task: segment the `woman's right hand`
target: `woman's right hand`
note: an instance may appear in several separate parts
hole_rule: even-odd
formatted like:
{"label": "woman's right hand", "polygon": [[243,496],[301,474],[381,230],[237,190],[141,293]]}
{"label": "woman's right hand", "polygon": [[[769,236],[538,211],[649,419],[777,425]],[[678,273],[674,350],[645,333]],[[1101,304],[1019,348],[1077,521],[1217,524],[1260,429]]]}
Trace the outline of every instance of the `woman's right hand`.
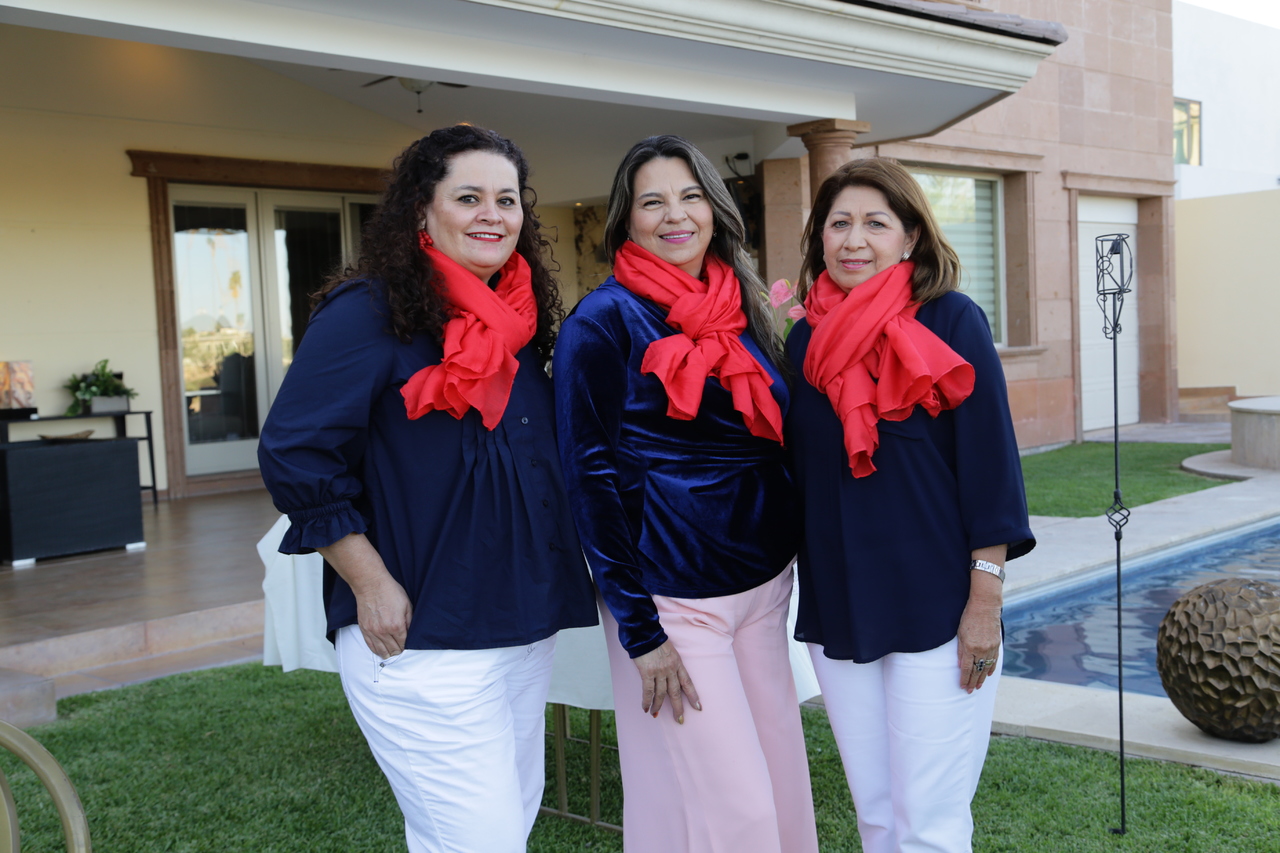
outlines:
{"label": "woman's right hand", "polygon": [[642,710],[656,718],[665,698],[670,698],[672,713],[678,723],[684,724],[682,692],[695,710],[702,711],[699,698],[693,682],[672,642],[668,640],[656,649],[632,660],[638,668],[642,684]]}
{"label": "woman's right hand", "polygon": [[382,659],[399,654],[404,650],[412,614],[412,605],[404,589],[389,573],[376,549],[364,534],[350,534],[330,545],[316,549],[351,588],[356,600],[358,623],[368,648]]}
{"label": "woman's right hand", "polygon": [[367,645],[375,654],[384,659],[400,654],[404,649],[412,614],[412,605],[402,586],[384,571],[382,578],[367,584],[361,589],[353,589],[356,601],[358,623]]}

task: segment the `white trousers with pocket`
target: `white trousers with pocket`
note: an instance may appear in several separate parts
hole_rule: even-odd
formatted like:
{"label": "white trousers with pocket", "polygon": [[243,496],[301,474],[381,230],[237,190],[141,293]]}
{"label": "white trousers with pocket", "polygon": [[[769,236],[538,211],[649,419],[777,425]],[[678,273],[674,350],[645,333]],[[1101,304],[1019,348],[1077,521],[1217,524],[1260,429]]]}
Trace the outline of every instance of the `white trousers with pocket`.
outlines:
{"label": "white trousers with pocket", "polygon": [[961,689],[956,638],[940,647],[920,653],[893,653],[867,664],[827,659],[819,645],[809,647],[854,802],[863,849],[867,853],[970,853],[973,828],[971,806],[986,755],[1003,657],[981,688],[970,694]]}
{"label": "white trousers with pocket", "polygon": [[356,624],[339,630],[336,645],[340,676],[350,707],[404,814],[409,853],[522,853],[540,806],[544,785],[544,716],[556,637],[525,646],[480,650],[409,650],[383,661],[368,648]]}

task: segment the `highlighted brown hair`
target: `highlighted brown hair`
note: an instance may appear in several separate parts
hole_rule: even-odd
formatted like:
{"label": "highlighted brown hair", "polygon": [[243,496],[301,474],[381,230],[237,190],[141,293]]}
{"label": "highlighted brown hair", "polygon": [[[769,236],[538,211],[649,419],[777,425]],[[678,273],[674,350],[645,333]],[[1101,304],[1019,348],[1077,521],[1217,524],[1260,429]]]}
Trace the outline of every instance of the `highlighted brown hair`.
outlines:
{"label": "highlighted brown hair", "polygon": [[911,259],[915,264],[912,282],[912,295],[915,302],[924,303],[959,288],[961,271],[960,259],[941,230],[921,186],[896,160],[885,158],[869,158],[848,162],[826,178],[820,187],[802,237],[803,260],[799,276],[799,295],[802,300],[815,280],[825,269],[822,234],[827,219],[838,195],[848,187],[868,187],[878,190],[885,196],[890,208],[909,234],[916,234],[916,242],[911,251]]}

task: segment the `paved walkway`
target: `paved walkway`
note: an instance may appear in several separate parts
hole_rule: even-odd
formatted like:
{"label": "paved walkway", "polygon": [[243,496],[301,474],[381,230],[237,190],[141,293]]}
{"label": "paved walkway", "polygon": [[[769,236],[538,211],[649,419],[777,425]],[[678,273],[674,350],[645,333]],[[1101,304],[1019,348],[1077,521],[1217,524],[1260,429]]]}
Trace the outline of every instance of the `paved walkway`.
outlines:
{"label": "paved walkway", "polygon": [[[1137,568],[1145,558],[1177,548],[1199,546],[1216,538],[1227,539],[1248,528],[1280,520],[1280,473],[1231,465],[1228,450],[1191,458],[1183,466],[1202,473],[1242,480],[1134,508],[1124,532],[1123,555],[1126,567]],[[993,731],[1117,751],[1118,747],[1117,695],[1114,691],[1006,676],[1000,685]],[[1126,750],[1130,754],[1173,761],[1280,781],[1280,739],[1266,744],[1243,744],[1209,737],[1180,715],[1168,699],[1125,692]],[[1114,571],[1115,545],[1111,527],[1104,516],[1082,519],[1034,517],[1031,522],[1039,543],[1032,553],[1010,564],[1006,590],[1007,601],[1023,600]],[[1160,425],[1164,427],[1203,427],[1215,424]]]}
{"label": "paved walkway", "polygon": [[[1148,424],[1133,424],[1120,427],[1120,440],[1124,442],[1201,443],[1231,443],[1231,422],[1225,422]],[[1114,428],[1108,428],[1088,431],[1083,434],[1084,441],[1097,442],[1110,442],[1113,438]]]}

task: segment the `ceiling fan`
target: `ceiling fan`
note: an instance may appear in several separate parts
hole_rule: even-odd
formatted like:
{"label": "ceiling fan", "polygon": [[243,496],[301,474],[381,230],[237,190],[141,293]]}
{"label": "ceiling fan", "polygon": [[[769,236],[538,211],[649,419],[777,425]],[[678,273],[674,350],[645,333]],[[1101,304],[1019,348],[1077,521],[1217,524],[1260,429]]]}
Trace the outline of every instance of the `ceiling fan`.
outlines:
{"label": "ceiling fan", "polygon": [[362,84],[360,88],[369,88],[394,79],[399,81],[403,88],[416,94],[418,99],[417,113],[422,113],[421,102],[421,94],[434,85],[457,89],[464,89],[470,87],[466,84],[460,84],[441,81],[434,81],[411,78],[399,77],[395,75],[386,75]]}

